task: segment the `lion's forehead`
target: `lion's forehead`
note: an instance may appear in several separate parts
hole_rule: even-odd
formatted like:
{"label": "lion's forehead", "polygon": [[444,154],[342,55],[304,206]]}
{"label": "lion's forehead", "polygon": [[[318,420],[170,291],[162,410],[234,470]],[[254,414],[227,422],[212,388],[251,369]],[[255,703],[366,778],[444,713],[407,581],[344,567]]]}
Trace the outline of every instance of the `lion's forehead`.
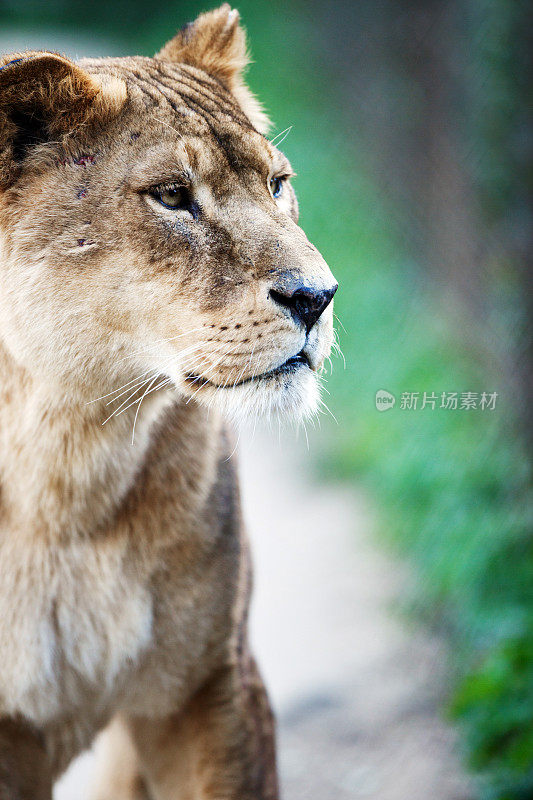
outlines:
{"label": "lion's forehead", "polygon": [[263,174],[267,171],[272,157],[270,144],[252,125],[230,93],[221,83],[200,69],[184,64],[171,64],[157,59],[139,58],[106,59],[81,62],[91,71],[119,77],[126,83],[130,100],[130,110],[143,132],[156,138],[161,136],[176,137],[186,148],[194,169],[205,173],[212,165],[214,160],[234,173],[256,172]]}

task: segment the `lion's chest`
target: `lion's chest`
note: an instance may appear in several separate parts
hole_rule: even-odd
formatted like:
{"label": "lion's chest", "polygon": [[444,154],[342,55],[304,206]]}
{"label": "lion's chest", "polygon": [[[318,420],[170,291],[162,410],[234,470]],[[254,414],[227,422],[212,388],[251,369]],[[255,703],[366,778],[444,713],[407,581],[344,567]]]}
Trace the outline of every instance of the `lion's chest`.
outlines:
{"label": "lion's chest", "polygon": [[29,549],[12,543],[0,549],[0,668],[0,708],[3,713],[22,714],[37,723],[45,723],[90,701],[95,715],[104,712],[106,704],[127,672],[149,645],[153,634],[153,604],[148,588],[135,573],[134,564],[127,548],[114,542],[98,549],[89,544],[77,544],[61,549]]}
{"label": "lion's chest", "polygon": [[232,542],[202,547],[183,566],[181,545],[173,545],[146,561],[129,544],[111,539],[97,546],[89,542],[58,550],[32,551],[29,556],[26,548],[0,546],[0,714],[23,715],[38,725],[53,730],[68,720],[83,719],[85,744],[111,715],[121,709],[138,714],[167,713],[171,702],[176,709],[198,682],[207,676],[228,641],[237,568]]}

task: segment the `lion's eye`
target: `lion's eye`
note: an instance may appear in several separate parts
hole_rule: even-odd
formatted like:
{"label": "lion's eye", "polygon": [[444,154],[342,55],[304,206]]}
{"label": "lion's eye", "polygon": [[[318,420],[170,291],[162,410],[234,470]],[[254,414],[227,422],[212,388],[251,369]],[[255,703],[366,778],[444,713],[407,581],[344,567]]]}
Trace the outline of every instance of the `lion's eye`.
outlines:
{"label": "lion's eye", "polygon": [[271,178],[269,184],[272,197],[276,199],[280,197],[282,193],[283,189],[284,178],[280,177],[274,177],[276,178]]}
{"label": "lion's eye", "polygon": [[157,187],[151,191],[152,196],[165,207],[171,209],[180,209],[189,210],[191,203],[191,199],[189,191],[186,187],[177,185],[170,185],[172,186]]}

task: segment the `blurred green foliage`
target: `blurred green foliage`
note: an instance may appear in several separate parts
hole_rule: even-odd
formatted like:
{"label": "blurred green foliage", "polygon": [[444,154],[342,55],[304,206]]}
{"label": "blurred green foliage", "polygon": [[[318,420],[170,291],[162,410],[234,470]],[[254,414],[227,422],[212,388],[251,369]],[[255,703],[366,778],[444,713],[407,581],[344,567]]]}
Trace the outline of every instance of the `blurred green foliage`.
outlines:
{"label": "blurred green foliage", "polygon": [[[434,292],[407,240],[405,213],[376,182],[344,101],[333,41],[325,40],[315,4],[242,0],[237,3],[249,32],[254,61],[248,77],[275,120],[275,132],[294,126],[282,146],[299,174],[295,182],[301,203],[301,224],[329,262],[341,285],[335,308],[345,330],[339,328],[347,368],[338,360],[328,386],[338,427],[324,420],[320,477],[355,479],[367,485],[380,515],[380,528],[388,541],[416,564],[419,581],[411,606],[449,638],[451,657],[450,713],[463,725],[465,748],[472,767],[479,775],[479,797],[485,800],[533,799],[533,506],[530,465],[519,433],[514,388],[494,365],[483,324],[470,319],[462,304]],[[473,111],[468,134],[478,153],[475,179],[492,219],[503,220],[506,197],[513,195],[517,182],[511,155],[503,153],[511,114],[519,114],[520,87],[513,96],[514,75],[505,53],[511,52],[514,20],[509,3],[472,3],[465,2],[472,31],[484,23],[489,34],[472,39],[474,71],[466,73]],[[0,5],[0,21],[4,35],[10,26],[53,27],[105,36],[116,41],[116,52],[153,53],[184,23],[204,9],[197,3],[171,1],[153,10],[143,1],[114,2],[6,0]],[[398,400],[403,391],[433,392],[452,391],[499,392],[495,410],[400,409]],[[504,306],[506,265],[500,265],[487,292],[497,298],[497,327],[511,340],[516,319],[514,307]],[[376,411],[374,397],[379,388],[396,394],[396,407],[382,414]]]}

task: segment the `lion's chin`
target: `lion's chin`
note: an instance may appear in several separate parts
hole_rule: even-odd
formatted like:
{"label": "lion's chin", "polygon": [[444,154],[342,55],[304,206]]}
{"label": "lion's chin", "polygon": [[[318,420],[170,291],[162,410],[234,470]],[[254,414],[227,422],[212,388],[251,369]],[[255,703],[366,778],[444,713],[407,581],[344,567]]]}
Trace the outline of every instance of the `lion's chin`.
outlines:
{"label": "lion's chin", "polygon": [[282,418],[300,421],[316,413],[318,409],[320,397],[320,389],[318,375],[306,366],[302,366],[289,374],[270,375],[230,387],[218,388],[209,383],[192,393],[196,402],[209,408],[216,409],[225,417],[238,424],[260,418]]}

